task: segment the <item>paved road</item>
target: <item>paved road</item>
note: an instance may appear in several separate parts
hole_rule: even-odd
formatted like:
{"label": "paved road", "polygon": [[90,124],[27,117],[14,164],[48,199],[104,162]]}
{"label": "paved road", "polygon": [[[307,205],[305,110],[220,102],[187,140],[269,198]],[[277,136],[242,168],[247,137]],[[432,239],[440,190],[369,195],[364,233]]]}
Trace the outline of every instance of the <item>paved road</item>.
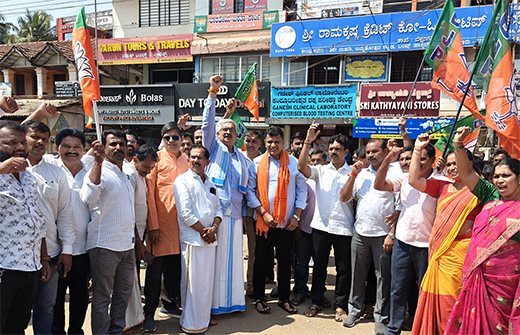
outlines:
{"label": "paved road", "polygon": [[[246,297],[246,312],[217,316],[219,324],[211,327],[206,334],[210,335],[225,334],[252,334],[279,335],[305,334],[312,335],[333,335],[337,334],[346,335],[368,335],[373,334],[374,325],[373,320],[362,321],[353,328],[343,327],[341,323],[334,321],[334,308],[323,309],[317,316],[310,318],[304,317],[303,312],[310,304],[310,299],[300,305],[298,314],[290,315],[277,306],[275,298],[268,301],[271,310],[271,314],[260,314],[255,310],[252,298]],[[155,334],[185,334],[180,331],[178,320],[173,318],[163,319],[156,315],[157,330]],[[335,273],[332,259],[329,265],[329,274],[327,280],[327,288],[326,297],[329,301],[333,301],[333,286],[335,279]],[[89,304],[84,329],[86,335],[92,335],[90,327],[91,308]],[[266,285],[266,293],[268,294],[274,285]],[[32,334],[32,327],[30,326],[27,334]],[[141,278],[144,279],[144,270],[141,270]],[[407,335],[411,332],[402,332],[403,335]]]}

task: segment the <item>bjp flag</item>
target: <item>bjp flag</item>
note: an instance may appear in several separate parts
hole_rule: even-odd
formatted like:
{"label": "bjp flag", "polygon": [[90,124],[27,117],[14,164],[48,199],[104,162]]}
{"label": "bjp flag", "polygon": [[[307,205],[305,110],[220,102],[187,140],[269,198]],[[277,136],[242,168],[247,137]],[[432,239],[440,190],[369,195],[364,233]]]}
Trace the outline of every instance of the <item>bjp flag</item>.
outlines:
{"label": "bjp flag", "polygon": [[244,78],[235,95],[235,98],[242,101],[248,109],[253,116],[259,121],[259,108],[258,101],[259,103],[258,95],[256,73],[256,69],[257,63],[255,62],[248,72]]}
{"label": "bjp flag", "polygon": [[485,124],[495,130],[502,146],[513,158],[520,159],[520,127],[516,102],[516,89],[510,42],[509,38],[508,11],[509,6],[507,0],[498,0],[494,10],[482,45],[476,59],[473,70],[474,74],[473,81],[479,85],[486,93],[485,100],[486,109]]}
{"label": "bjp flag", "polygon": [[[445,92],[446,94],[460,103],[469,84],[469,79],[470,75],[468,70],[459,27],[461,22],[456,16],[453,4],[451,0],[447,0],[445,3],[434,31],[429,43],[425,51],[425,62],[432,66],[433,72],[432,87],[436,88]],[[477,119],[484,120],[484,117],[480,114],[471,86],[464,101],[464,105],[473,115]]]}
{"label": "bjp flag", "polygon": [[87,128],[92,128],[92,101],[96,101],[100,100],[100,88],[94,58],[89,31],[86,22],[84,7],[82,7],[78,15],[73,32],[73,43],[74,57],[83,98],[83,102],[84,110],[88,117]]}

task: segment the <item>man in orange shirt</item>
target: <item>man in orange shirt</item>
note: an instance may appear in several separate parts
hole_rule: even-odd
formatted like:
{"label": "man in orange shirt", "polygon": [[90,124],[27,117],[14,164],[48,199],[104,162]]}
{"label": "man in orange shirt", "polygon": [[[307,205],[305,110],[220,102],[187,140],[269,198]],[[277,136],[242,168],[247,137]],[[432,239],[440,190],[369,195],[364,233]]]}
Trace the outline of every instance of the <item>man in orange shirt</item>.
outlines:
{"label": "man in orange shirt", "polygon": [[164,149],[158,152],[159,159],[155,167],[147,177],[148,195],[148,224],[147,247],[150,252],[156,256],[153,262],[148,265],[146,272],[145,287],[144,291],[146,302],[144,307],[145,319],[143,326],[148,333],[156,330],[154,315],[159,303],[161,288],[161,277],[164,277],[164,287],[168,300],[162,299],[162,307],[158,315],[165,317],[171,316],[179,318],[181,313],[174,299],[180,295],[180,283],[181,265],[179,233],[179,228],[177,218],[177,211],[173,191],[173,185],[177,176],[187,171],[189,167],[187,156],[181,152],[182,132],[176,122],[169,122],[162,128],[161,133]]}

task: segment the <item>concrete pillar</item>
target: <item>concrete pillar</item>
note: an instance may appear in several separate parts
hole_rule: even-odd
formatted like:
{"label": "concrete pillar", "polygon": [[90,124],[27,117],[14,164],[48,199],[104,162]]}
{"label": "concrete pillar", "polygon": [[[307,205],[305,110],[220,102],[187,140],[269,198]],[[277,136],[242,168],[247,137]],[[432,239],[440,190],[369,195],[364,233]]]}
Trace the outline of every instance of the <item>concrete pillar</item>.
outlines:
{"label": "concrete pillar", "polygon": [[48,70],[44,68],[38,67],[34,69],[37,75],[37,94],[40,99],[43,96],[44,92],[48,92],[47,89],[47,76]]}
{"label": "concrete pillar", "polygon": [[4,82],[9,83],[10,83],[14,84],[15,80],[15,71],[11,69],[3,69],[2,71],[4,79]]}
{"label": "concrete pillar", "polygon": [[285,125],[284,128],[284,138],[285,142],[284,149],[288,149],[290,145],[291,131],[291,126],[287,125]]}
{"label": "concrete pillar", "polygon": [[67,67],[69,77],[69,81],[77,81],[78,79],[77,74],[77,70],[74,64],[69,64]]}

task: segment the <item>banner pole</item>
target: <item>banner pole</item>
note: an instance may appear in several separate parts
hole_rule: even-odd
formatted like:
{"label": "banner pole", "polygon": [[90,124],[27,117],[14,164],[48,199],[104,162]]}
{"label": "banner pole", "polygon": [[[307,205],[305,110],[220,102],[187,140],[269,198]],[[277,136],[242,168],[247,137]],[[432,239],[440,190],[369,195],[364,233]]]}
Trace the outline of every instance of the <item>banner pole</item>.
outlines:
{"label": "banner pole", "polygon": [[96,125],[96,131],[97,139],[101,141],[101,132],[100,128],[99,119],[97,108],[97,102],[93,100],[92,103],[92,108],[94,116],[94,121]]}
{"label": "banner pole", "polygon": [[403,109],[402,117],[404,117],[408,109],[408,105],[410,101],[417,82],[420,74],[422,70],[424,62],[426,57],[426,53],[424,53],[424,55],[419,67],[418,71],[414,80],[413,85],[409,94],[406,102]]}

